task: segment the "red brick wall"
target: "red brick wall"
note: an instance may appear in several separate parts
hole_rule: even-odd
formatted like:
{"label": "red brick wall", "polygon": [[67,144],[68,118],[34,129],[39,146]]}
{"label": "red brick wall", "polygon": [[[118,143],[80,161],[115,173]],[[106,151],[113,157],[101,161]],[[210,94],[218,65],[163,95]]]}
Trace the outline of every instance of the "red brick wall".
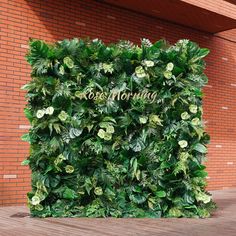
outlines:
{"label": "red brick wall", "polygon": [[22,204],[26,202],[26,192],[30,190],[30,172],[27,167],[20,166],[21,161],[27,157],[29,145],[19,140],[20,136],[28,130],[28,123],[23,114],[24,102],[24,92],[20,90],[21,86],[30,80],[30,68],[24,57],[27,51],[27,44],[29,37],[41,39],[51,42],[66,38],[81,37],[100,38],[106,42],[112,42],[122,39],[127,39],[139,44],[141,38],[148,38],[153,41],[164,38],[173,43],[182,38],[188,38],[199,43],[203,47],[211,48],[211,53],[207,59],[207,74],[209,78],[209,85],[205,88],[204,109],[204,115],[207,122],[207,128],[212,138],[209,148],[207,167],[209,174],[209,189],[219,189],[227,187],[236,187],[236,121],[236,107],[235,103],[236,95],[235,61],[236,49],[234,42],[227,40],[227,33],[223,38],[166,22],[126,10],[89,0],[1,0],[0,11],[0,111],[0,205]]}
{"label": "red brick wall", "polygon": [[180,1],[186,2],[193,5],[206,9],[210,11],[218,13],[229,17],[235,19],[235,15],[236,5],[232,2],[236,0],[229,1],[221,0],[186,0],[182,0]]}

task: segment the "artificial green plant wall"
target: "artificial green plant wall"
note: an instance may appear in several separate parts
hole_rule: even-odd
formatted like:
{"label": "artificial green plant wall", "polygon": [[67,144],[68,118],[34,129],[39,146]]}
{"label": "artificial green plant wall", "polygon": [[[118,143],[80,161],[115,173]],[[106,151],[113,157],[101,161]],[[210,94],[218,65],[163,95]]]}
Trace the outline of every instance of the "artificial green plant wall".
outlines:
{"label": "artificial green plant wall", "polygon": [[27,90],[28,103],[25,113],[31,124],[30,132],[23,136],[23,140],[30,141],[30,154],[23,164],[29,164],[32,171],[32,190],[28,195],[28,202],[32,215],[43,217],[49,216],[124,217],[207,217],[214,206],[209,195],[205,190],[206,178],[205,166],[201,164],[205,157],[209,137],[204,130],[202,118],[202,88],[207,81],[203,71],[205,65],[203,58],[208,54],[208,50],[199,48],[196,44],[187,40],[181,40],[171,47],[161,40],[153,44],[144,38],[140,47],[124,40],[107,46],[99,40],[88,40],[74,39],[60,41],[53,45],[37,40],[30,41],[30,48],[27,59],[32,68],[32,80],[23,87]]}

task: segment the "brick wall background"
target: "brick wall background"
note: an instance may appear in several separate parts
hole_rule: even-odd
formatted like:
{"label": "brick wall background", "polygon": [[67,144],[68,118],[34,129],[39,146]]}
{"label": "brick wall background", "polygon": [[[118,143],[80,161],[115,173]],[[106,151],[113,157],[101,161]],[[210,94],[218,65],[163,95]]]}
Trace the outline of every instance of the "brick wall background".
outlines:
{"label": "brick wall background", "polygon": [[136,43],[140,43],[140,38],[148,38],[153,42],[163,37],[172,43],[184,37],[197,42],[202,46],[210,48],[211,53],[207,58],[207,68],[206,73],[209,78],[209,84],[204,90],[205,94],[204,101],[204,116],[206,121],[207,129],[211,136],[207,165],[209,189],[218,189],[232,187],[236,187],[236,106],[235,102],[236,96],[236,70],[235,66],[236,52],[235,42],[236,36],[235,31],[221,33],[216,35],[209,34],[160,20],[123,9],[114,7],[101,2],[90,0],[1,0],[0,11],[0,205],[17,205],[26,203],[26,194],[30,189],[30,172],[28,168],[20,165],[21,161],[27,157],[29,145],[20,140],[20,136],[26,132],[29,124],[24,117],[23,110],[25,104],[24,93],[20,88],[23,84],[30,80],[30,68],[24,58],[28,48],[27,44],[29,37],[41,39],[51,42],[66,38],[81,37],[100,38],[106,42],[114,42],[120,39],[127,39]]}

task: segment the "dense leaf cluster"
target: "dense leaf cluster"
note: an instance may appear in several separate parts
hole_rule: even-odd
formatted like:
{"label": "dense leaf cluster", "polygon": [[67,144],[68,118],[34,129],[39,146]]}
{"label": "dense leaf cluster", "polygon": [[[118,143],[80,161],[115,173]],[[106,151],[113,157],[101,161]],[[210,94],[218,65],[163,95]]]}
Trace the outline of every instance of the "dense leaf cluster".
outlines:
{"label": "dense leaf cluster", "polygon": [[[205,133],[202,118],[202,89],[208,78],[203,74],[204,64],[203,58],[208,54],[208,50],[199,48],[196,44],[187,40],[181,40],[171,47],[163,39],[153,44],[148,40],[143,40],[141,46],[137,46],[128,41],[122,41],[107,46],[99,40],[88,40],[74,39],[60,41],[53,45],[49,45],[39,40],[31,40],[27,60],[32,68],[32,80],[23,87],[27,90],[27,105],[25,113],[31,124],[30,133],[23,135],[23,140],[30,142],[30,154],[23,164],[29,164],[32,171],[32,190],[28,195],[28,203],[33,216],[45,217],[49,216],[58,217],[84,216],[93,217],[208,217],[214,206],[210,196],[205,190],[205,166],[201,164],[207,151],[206,146],[210,137]],[[97,94],[109,94],[112,93],[132,94],[149,93],[155,94],[151,100],[144,96],[116,97],[101,96],[87,97],[88,93]]]}

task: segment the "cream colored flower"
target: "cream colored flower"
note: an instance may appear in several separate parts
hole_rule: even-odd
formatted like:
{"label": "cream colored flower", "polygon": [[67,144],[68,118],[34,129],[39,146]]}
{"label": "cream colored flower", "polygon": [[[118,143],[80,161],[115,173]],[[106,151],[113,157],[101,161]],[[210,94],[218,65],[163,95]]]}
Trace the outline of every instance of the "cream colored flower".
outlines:
{"label": "cream colored flower", "polygon": [[50,107],[47,107],[45,111],[45,114],[52,115],[54,111],[54,109],[51,105]]}
{"label": "cream colored flower", "polygon": [[163,74],[166,79],[171,79],[172,75],[172,72],[170,71],[164,71]]}
{"label": "cream colored flower", "polygon": [[103,194],[103,191],[101,187],[96,187],[94,191],[95,194],[99,196]]}
{"label": "cream colored flower", "polygon": [[146,73],[142,66],[139,66],[135,68],[135,73],[138,78],[142,78],[146,77],[147,74]]}
{"label": "cream colored flower", "polygon": [[147,67],[153,67],[154,66],[154,62],[150,60],[145,60],[143,61],[143,65],[145,65]]}
{"label": "cream colored flower", "polygon": [[106,133],[103,129],[99,129],[98,133],[97,134],[100,138],[104,139],[105,133]]}
{"label": "cream colored flower", "polygon": [[200,192],[195,195],[196,196],[196,200],[198,201],[202,201],[204,203],[209,203],[211,200],[211,196],[208,195],[202,192]]}
{"label": "cream colored flower", "polygon": [[65,71],[64,67],[61,65],[59,68],[59,74],[64,75]]}
{"label": "cream colored flower", "polygon": [[74,171],[74,167],[71,165],[66,165],[65,169],[66,173],[73,173]]}
{"label": "cream colored flower", "polygon": [[188,142],[186,140],[182,140],[178,142],[178,143],[181,148],[184,148],[188,146]]}
{"label": "cream colored flower", "polygon": [[106,128],[106,132],[111,134],[115,132],[114,127],[110,125],[109,124]]}
{"label": "cream colored flower", "polygon": [[58,118],[62,121],[66,121],[69,116],[65,111],[61,111],[59,115],[58,114]]}
{"label": "cream colored flower", "polygon": [[171,63],[168,63],[166,67],[166,71],[172,71],[174,67],[174,64],[170,62]]}
{"label": "cream colored flower", "polygon": [[181,118],[184,120],[186,120],[190,118],[190,114],[189,116],[188,112],[184,112],[182,113],[181,114]]}
{"label": "cream colored flower", "polygon": [[45,113],[45,111],[43,110],[38,110],[36,114],[36,117],[39,119],[43,117]]}
{"label": "cream colored flower", "polygon": [[38,205],[40,202],[40,198],[37,196],[33,196],[31,200],[32,205]]}
{"label": "cream colored flower", "polygon": [[99,137],[105,140],[111,140],[112,138],[112,133],[111,132],[115,131],[114,130],[110,128],[111,129],[107,131],[111,131],[109,132],[111,133],[104,131],[106,130],[100,129],[99,130],[97,134]]}
{"label": "cream colored flower", "polygon": [[194,118],[191,120],[191,124],[196,126],[200,124],[200,122],[199,118]]}
{"label": "cream colored flower", "polygon": [[197,113],[198,107],[196,105],[192,104],[189,106],[189,108],[190,112],[194,114]]}
{"label": "cream colored flower", "polygon": [[139,118],[139,122],[142,124],[143,124],[147,123],[148,117],[144,116],[140,116]]}

